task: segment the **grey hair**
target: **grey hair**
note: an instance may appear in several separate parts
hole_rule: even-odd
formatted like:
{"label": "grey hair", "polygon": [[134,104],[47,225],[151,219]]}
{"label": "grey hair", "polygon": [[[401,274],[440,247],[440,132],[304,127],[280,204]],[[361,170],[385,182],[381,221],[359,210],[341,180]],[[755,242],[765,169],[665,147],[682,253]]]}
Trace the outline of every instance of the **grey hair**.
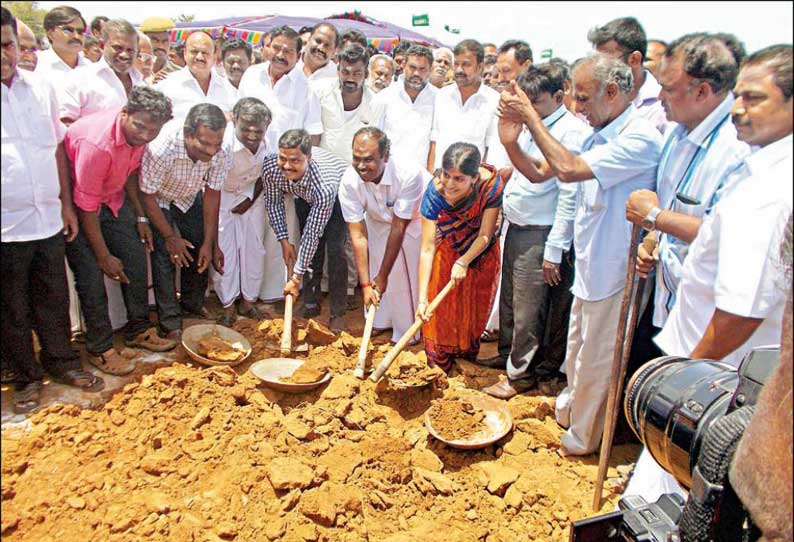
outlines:
{"label": "grey hair", "polygon": [[308,157],[311,153],[311,149],[312,145],[311,141],[311,137],[307,131],[302,129],[292,129],[287,131],[279,138],[278,145],[279,148],[292,149],[299,148],[302,153]]}
{"label": "grey hair", "polygon": [[379,153],[381,158],[385,157],[389,152],[391,143],[387,135],[383,131],[376,127],[371,126],[367,126],[358,130],[355,134],[353,140],[354,142],[359,136],[364,135],[377,139]]}
{"label": "grey hair", "polygon": [[579,59],[572,65],[571,74],[575,73],[580,68],[586,66],[593,65],[593,76],[599,85],[599,92],[603,92],[609,83],[615,83],[620,92],[627,95],[632,92],[634,84],[633,78],[630,66],[623,61],[601,53],[595,53]]}
{"label": "grey hair", "polygon": [[726,93],[734,87],[738,73],[738,66],[733,54],[721,38],[702,33],[684,35],[671,43],[665,53],[665,58],[671,58],[680,53],[682,57],[684,72],[692,78],[708,83],[714,93],[719,94]]}
{"label": "grey hair", "polygon": [[479,149],[473,144],[461,142],[455,142],[444,153],[442,160],[442,170],[458,169],[467,176],[476,176],[479,172],[481,157]]}
{"label": "grey hair", "polygon": [[155,120],[161,122],[166,122],[172,118],[172,103],[170,99],[161,92],[147,86],[139,85],[133,87],[124,110],[130,115],[140,112],[147,113]]}
{"label": "grey hair", "polygon": [[136,36],[136,41],[139,41],[138,32],[132,24],[123,19],[114,19],[105,23],[102,33],[103,40],[108,41],[111,32],[117,32],[123,35],[130,36]]}
{"label": "grey hair", "polygon": [[255,97],[245,97],[236,102],[232,110],[232,114],[235,121],[238,121],[242,118],[255,123],[258,125],[265,124],[270,124],[272,120],[272,113],[265,103]]}
{"label": "grey hair", "polygon": [[376,54],[371,57],[368,65],[368,69],[371,70],[374,64],[378,60],[383,60],[388,61],[391,66],[393,73],[396,68],[396,64],[392,58],[387,55],[383,54]]}
{"label": "grey hair", "polygon": [[218,106],[207,103],[202,103],[194,106],[190,109],[184,123],[184,128],[185,132],[191,135],[196,134],[201,125],[205,126],[212,131],[217,131],[225,129],[227,122],[226,116]]}
{"label": "grey hair", "polygon": [[437,48],[432,51],[433,57],[434,60],[443,53],[446,53],[449,57],[454,58],[454,55],[452,50],[446,47],[441,47]]}

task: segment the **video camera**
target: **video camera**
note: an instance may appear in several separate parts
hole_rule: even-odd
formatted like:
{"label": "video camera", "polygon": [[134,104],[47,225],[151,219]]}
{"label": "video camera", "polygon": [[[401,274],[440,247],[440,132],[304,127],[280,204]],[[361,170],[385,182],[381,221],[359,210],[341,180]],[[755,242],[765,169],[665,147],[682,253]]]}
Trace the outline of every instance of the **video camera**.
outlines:
{"label": "video camera", "polygon": [[778,347],[760,347],[747,354],[737,369],[724,362],[670,356],[655,358],[640,368],[629,381],[623,409],[630,426],[660,466],[673,475],[680,484],[690,490],[687,501],[675,494],[662,495],[655,503],[648,503],[640,496],[624,496],[618,503],[619,511],[572,522],[569,542],[642,542],[749,541],[757,532],[728,482],[727,472],[737,444],[752,415],[759,393],[778,363],[780,352]]}

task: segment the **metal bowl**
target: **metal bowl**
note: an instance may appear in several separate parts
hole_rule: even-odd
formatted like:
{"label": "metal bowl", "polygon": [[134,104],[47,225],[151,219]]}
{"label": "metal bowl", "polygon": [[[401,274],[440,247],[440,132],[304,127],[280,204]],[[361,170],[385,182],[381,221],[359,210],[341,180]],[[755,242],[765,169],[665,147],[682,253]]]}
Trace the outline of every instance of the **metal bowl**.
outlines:
{"label": "metal bowl", "polygon": [[[184,330],[182,336],[182,345],[189,356],[198,363],[209,366],[234,366],[240,364],[250,356],[252,349],[250,342],[240,333],[227,327],[216,324],[198,324],[189,327]],[[245,354],[239,360],[232,362],[227,362],[211,360],[203,356],[198,353],[198,344],[200,339],[215,334],[225,341],[229,342],[233,347],[245,350]]]}
{"label": "metal bowl", "polygon": [[291,376],[296,370],[304,364],[304,361],[292,358],[268,358],[253,363],[250,368],[250,372],[265,383],[269,387],[279,391],[290,393],[300,393],[314,389],[330,381],[331,377],[331,373],[326,373],[324,377],[319,381],[307,383],[296,383],[284,382],[279,379]]}
{"label": "metal bowl", "polygon": [[449,440],[444,439],[432,426],[428,410],[425,414],[425,426],[430,434],[435,438],[453,448],[471,450],[484,448],[495,443],[509,433],[513,426],[512,415],[504,402],[480,393],[470,392],[472,393],[461,394],[461,399],[468,401],[474,406],[483,409],[486,414],[484,420],[486,428],[475,434],[465,439]]}

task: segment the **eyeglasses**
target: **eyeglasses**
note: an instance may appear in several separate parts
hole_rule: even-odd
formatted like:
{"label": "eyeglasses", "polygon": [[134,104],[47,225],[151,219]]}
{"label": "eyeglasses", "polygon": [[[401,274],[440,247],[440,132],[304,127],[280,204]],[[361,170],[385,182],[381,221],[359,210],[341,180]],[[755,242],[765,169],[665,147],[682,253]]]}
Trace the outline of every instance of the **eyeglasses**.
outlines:
{"label": "eyeglasses", "polygon": [[77,34],[82,35],[85,33],[85,27],[74,27],[62,25],[56,26],[65,34],[69,35],[73,35]]}
{"label": "eyeglasses", "polygon": [[142,62],[148,62],[153,59],[154,59],[154,55],[145,53],[139,53],[138,55],[138,59]]}

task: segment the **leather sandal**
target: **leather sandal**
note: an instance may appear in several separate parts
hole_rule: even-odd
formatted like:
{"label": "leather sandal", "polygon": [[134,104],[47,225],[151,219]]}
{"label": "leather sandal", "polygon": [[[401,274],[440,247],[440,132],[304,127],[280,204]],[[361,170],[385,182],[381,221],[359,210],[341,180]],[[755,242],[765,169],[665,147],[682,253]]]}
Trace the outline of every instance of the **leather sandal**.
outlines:
{"label": "leather sandal", "polygon": [[509,399],[524,391],[528,390],[535,386],[536,383],[534,378],[525,378],[513,380],[504,378],[495,384],[482,389],[481,391],[493,397],[505,400]]}
{"label": "leather sandal", "polygon": [[255,306],[253,306],[249,309],[245,311],[241,310],[239,305],[237,311],[240,316],[257,320],[270,319],[270,315],[266,314],[261,311]]}
{"label": "leather sandal", "polygon": [[32,412],[40,407],[40,394],[42,387],[42,383],[38,381],[27,383],[21,390],[15,390],[13,411],[18,414],[26,414]]}
{"label": "leather sandal", "polygon": [[162,352],[169,351],[175,348],[178,343],[169,339],[160,337],[155,328],[148,328],[147,330],[139,334],[133,339],[124,340],[127,347],[140,348],[155,352]]}
{"label": "leather sandal", "polygon": [[54,380],[60,383],[78,388],[84,391],[91,392],[97,392],[104,389],[104,380],[101,378],[87,371],[80,369],[74,369],[57,373],[52,375]]}
{"label": "leather sandal", "polygon": [[135,368],[135,362],[122,357],[113,347],[107,351],[98,355],[89,354],[88,361],[102,372],[117,376],[122,376],[131,373]]}

